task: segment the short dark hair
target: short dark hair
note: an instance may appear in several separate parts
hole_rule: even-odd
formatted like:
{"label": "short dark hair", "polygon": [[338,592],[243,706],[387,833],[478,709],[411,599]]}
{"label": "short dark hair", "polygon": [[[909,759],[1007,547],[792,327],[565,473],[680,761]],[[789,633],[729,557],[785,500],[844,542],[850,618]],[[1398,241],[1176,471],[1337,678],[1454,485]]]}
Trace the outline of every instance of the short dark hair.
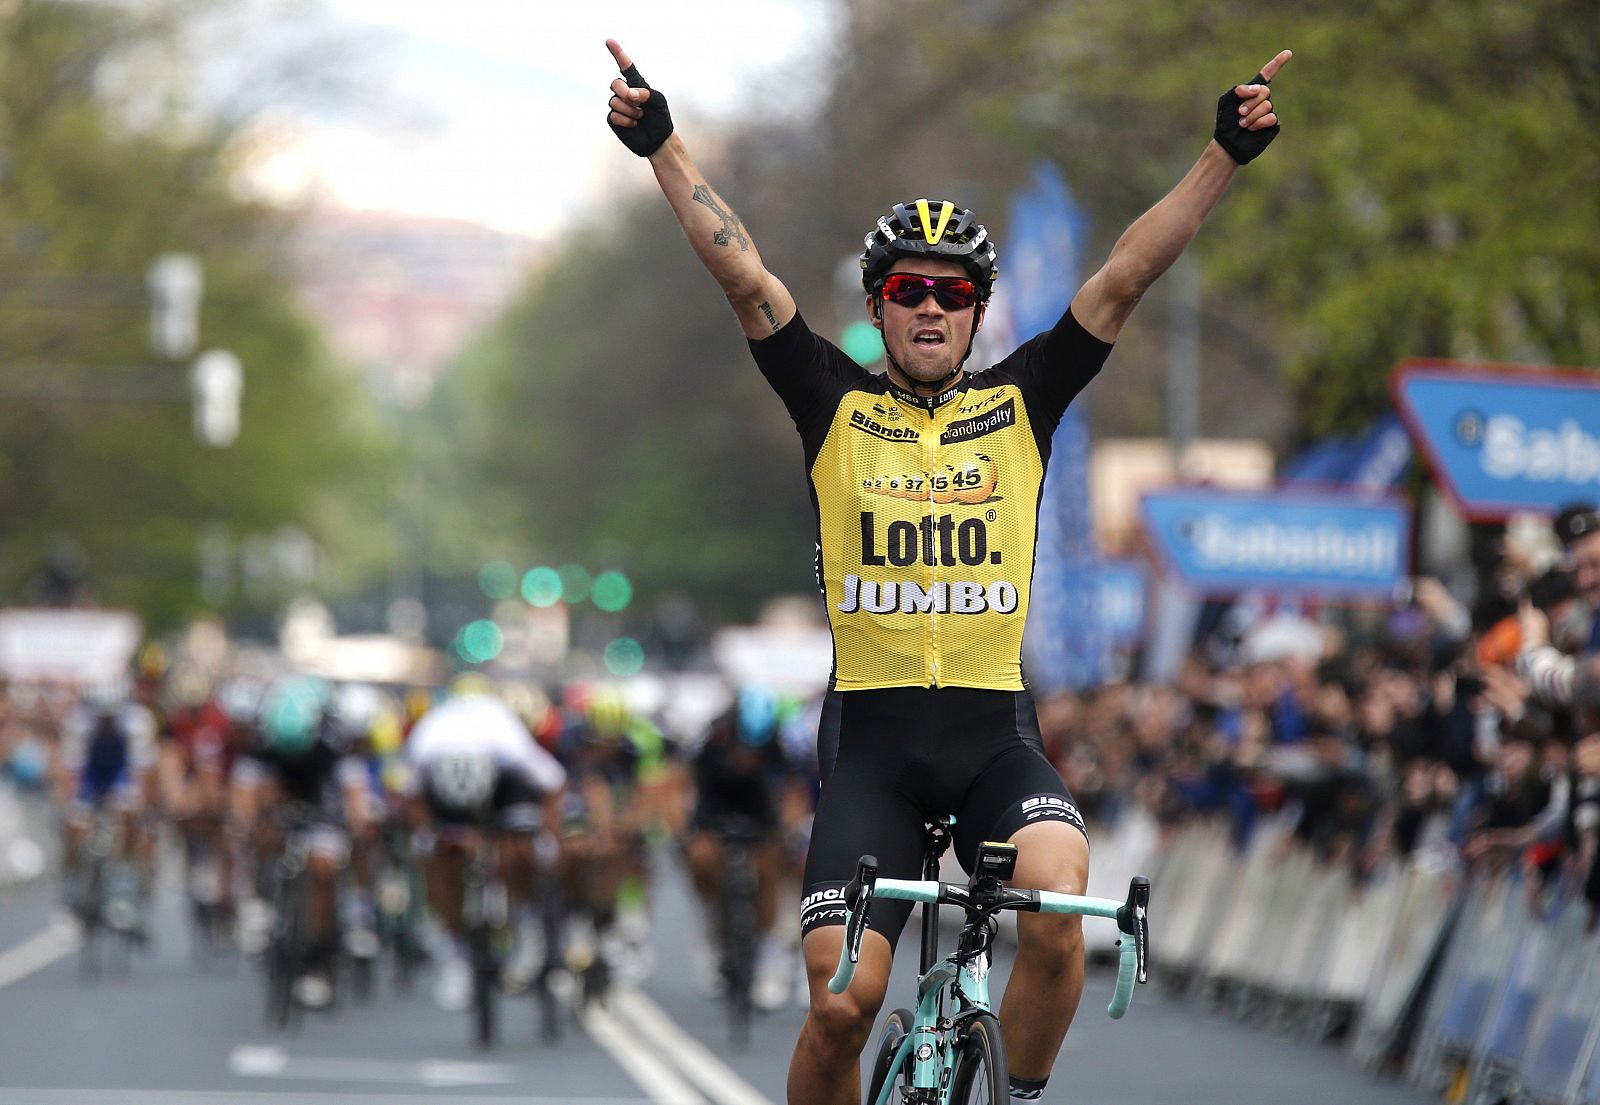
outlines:
{"label": "short dark hair", "polygon": [[1564,506],[1556,516],[1553,524],[1555,532],[1564,547],[1568,548],[1579,539],[1600,530],[1600,511],[1591,502],[1576,502]]}

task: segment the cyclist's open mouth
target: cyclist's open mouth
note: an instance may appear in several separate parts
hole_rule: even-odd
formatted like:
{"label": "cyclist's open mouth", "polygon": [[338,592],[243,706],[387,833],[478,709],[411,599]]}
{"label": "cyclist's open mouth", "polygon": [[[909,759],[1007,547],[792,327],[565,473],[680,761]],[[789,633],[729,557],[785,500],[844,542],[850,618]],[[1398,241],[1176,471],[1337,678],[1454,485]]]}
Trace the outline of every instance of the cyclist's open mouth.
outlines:
{"label": "cyclist's open mouth", "polygon": [[940,331],[929,329],[918,330],[913,339],[913,344],[926,348],[936,348],[946,344],[946,338]]}

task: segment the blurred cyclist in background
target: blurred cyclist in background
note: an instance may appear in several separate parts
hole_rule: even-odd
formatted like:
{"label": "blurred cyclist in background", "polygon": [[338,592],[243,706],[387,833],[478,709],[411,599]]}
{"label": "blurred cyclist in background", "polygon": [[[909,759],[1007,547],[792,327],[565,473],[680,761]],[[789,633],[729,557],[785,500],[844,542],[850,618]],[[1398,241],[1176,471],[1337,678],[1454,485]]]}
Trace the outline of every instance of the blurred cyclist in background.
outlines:
{"label": "blurred cyclist in background", "polygon": [[787,757],[781,728],[796,707],[761,688],[748,687],[740,691],[733,705],[714,721],[691,763],[695,802],[684,850],[692,881],[704,909],[713,946],[703,949],[702,978],[715,983],[724,914],[722,895],[727,883],[727,841],[732,837],[749,845],[757,879],[756,920],[760,933],[752,998],[757,1007],[770,1011],[781,1008],[789,999],[791,973],[786,951],[777,934],[778,894],[786,869],[784,833],[795,809],[802,778]]}
{"label": "blurred cyclist in background", "polygon": [[310,824],[307,869],[310,885],[308,927],[310,944],[302,977],[295,983],[295,999],[310,1009],[326,1008],[333,999],[333,977],[339,945],[339,877],[349,863],[351,833],[364,834],[371,819],[370,795],[362,764],[350,754],[332,709],[331,688],[324,680],[298,677],[282,680],[266,694],[256,743],[244,751],[233,772],[230,804],[239,829],[250,841],[258,895],[241,913],[241,942],[247,952],[263,948],[275,905],[259,897],[271,881],[264,876],[283,850],[286,826]]}
{"label": "blurred cyclist in background", "polygon": [[452,685],[449,696],[422,715],[405,744],[405,758],[410,771],[413,825],[419,833],[419,847],[425,852],[429,908],[444,930],[433,949],[439,967],[434,995],[440,1005],[449,1009],[464,1008],[470,996],[471,976],[463,911],[466,867],[493,836],[500,876],[507,886],[517,947],[511,958],[509,988],[522,988],[532,971],[536,895],[539,871],[535,837],[554,819],[567,774],[558,761],[540,746],[511,708],[494,695],[492,685],[480,675],[464,675]]}
{"label": "blurred cyclist in background", "polygon": [[234,840],[227,830],[230,780],[237,753],[253,743],[264,687],[235,679],[215,686],[196,669],[177,667],[169,670],[159,701],[163,704],[159,770],[161,808],[179,834],[185,863],[185,882],[194,898],[216,906],[224,919],[233,917]]}
{"label": "blurred cyclist in background", "polygon": [[[57,807],[63,817],[66,876],[64,884],[69,906],[81,916],[96,904],[87,901],[88,888],[83,881],[88,835],[97,812],[105,808],[115,814],[119,822],[117,858],[132,861],[138,874],[140,909],[149,898],[156,858],[156,834],[153,820],[156,768],[158,760],[156,721],[150,710],[131,700],[126,681],[89,688],[63,721],[55,771]],[[145,936],[143,915],[135,922],[134,931]]]}
{"label": "blurred cyclist in background", "polygon": [[[569,933],[569,966],[583,973],[590,985],[605,986],[610,970],[625,964],[638,976],[649,970],[648,930],[649,838],[670,831],[677,778],[664,735],[650,720],[631,709],[617,689],[603,686],[571,690],[578,712],[558,737],[557,752],[572,778],[562,813],[561,873],[564,896],[577,921]],[[601,962],[599,972],[588,969],[596,956]]]}

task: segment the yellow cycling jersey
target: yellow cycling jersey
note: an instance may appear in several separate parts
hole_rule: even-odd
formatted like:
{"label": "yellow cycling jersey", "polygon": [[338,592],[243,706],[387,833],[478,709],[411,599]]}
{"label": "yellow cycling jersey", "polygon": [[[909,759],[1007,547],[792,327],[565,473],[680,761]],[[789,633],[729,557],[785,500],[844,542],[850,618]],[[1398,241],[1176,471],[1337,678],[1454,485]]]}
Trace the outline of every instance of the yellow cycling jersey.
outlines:
{"label": "yellow cycling jersey", "polygon": [[1068,312],[1060,322],[987,371],[967,374],[942,396],[922,397],[898,388],[886,376],[867,373],[835,346],[811,332],[798,315],[776,335],[750,343],[759,367],[787,406],[803,440],[817,525],[817,571],[834,641],[833,686],[841,691],[910,686],[1023,690],[1021,648],[1033,568],[1039,500],[1054,430],[1069,402],[1098,371],[1112,347],[1088,334]]}

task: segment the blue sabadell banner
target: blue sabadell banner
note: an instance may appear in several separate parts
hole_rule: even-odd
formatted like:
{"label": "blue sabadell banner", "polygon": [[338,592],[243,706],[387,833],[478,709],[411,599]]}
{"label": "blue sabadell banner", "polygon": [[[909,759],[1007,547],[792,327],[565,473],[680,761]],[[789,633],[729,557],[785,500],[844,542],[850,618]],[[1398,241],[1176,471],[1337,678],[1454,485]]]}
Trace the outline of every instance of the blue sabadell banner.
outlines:
{"label": "blue sabadell banner", "polygon": [[1297,491],[1230,492],[1202,489],[1178,489],[1145,494],[1140,509],[1148,535],[1170,569],[1195,588],[1207,594],[1231,594],[1250,589],[1342,599],[1387,599],[1407,575],[1410,539],[1410,511],[1403,501],[1354,495],[1322,494]]}
{"label": "blue sabadell banner", "polygon": [[1494,521],[1520,511],[1555,513],[1570,502],[1600,500],[1600,382],[1571,375],[1533,375],[1485,371],[1483,366],[1448,362],[1407,362],[1398,367],[1394,379],[1395,401],[1442,489],[1471,521]]}

